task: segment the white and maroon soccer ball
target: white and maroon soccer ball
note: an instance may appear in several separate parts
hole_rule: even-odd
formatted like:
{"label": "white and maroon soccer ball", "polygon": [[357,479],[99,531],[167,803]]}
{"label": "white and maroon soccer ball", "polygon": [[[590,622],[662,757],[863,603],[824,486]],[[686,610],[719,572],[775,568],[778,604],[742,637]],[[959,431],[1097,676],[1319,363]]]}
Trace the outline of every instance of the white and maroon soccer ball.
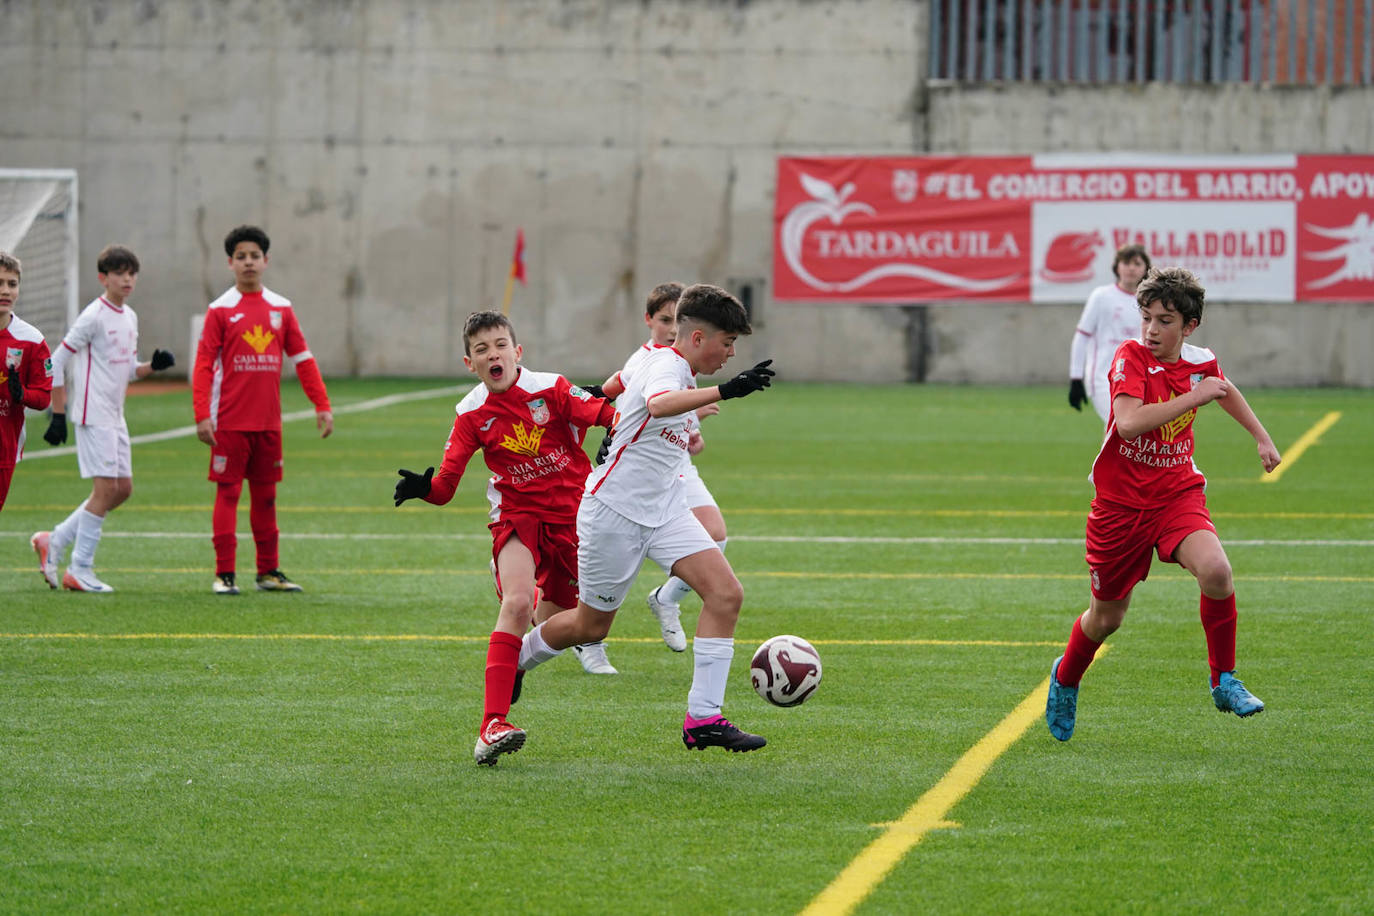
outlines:
{"label": "white and maroon soccer ball", "polygon": [[822,672],[821,660],[817,651],[806,639],[793,635],[779,635],[766,640],[755,653],[751,661],[751,679],[754,688],[763,699],[778,707],[790,707],[799,705],[810,697],[820,683]]}

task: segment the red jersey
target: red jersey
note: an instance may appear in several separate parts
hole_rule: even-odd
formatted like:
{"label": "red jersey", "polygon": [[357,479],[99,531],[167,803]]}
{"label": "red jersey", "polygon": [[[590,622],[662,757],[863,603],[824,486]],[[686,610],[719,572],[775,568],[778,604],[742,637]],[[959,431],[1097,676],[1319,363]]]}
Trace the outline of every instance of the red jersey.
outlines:
{"label": "red jersey", "polygon": [[592,467],[580,444],[591,426],[610,426],[615,410],[609,403],[575,387],[564,376],[521,368],[513,386],[495,395],[480,383],[457,404],[457,417],[446,445],[443,460],[426,501],[440,506],[450,501],[472,454],[480,448],[492,473],[487,490],[493,522],[511,514],[532,514],[551,524],[575,524],[585,480]]}
{"label": "red jersey", "polygon": [[267,289],[253,293],[242,293],[233,287],[209,305],[198,348],[192,384],[196,422],[211,418],[216,429],[246,431],[279,430],[281,426],[280,382],[284,358],[293,362],[303,389],[319,412],[331,409],[323,383],[289,300]]}
{"label": "red jersey", "polygon": [[[13,468],[21,456],[25,437],[25,405],[38,411],[49,406],[53,372],[49,350],[42,334],[34,326],[11,314],[8,326],[0,330],[0,354],[5,358],[0,365],[0,468]],[[23,404],[11,402],[8,380],[11,373],[17,373],[24,387]]]}
{"label": "red jersey", "polygon": [[[1181,490],[1207,483],[1194,461],[1193,423],[1197,409],[1190,410],[1164,425],[1126,441],[1116,430],[1114,408],[1109,416],[1105,441],[1093,465],[1091,477],[1099,499],[1132,508],[1153,508],[1167,503]],[[1207,376],[1225,378],[1212,351],[1184,343],[1178,360],[1171,363],[1159,362],[1139,340],[1127,340],[1117,350],[1109,370],[1112,400],[1122,394],[1140,399],[1145,405],[1166,402],[1188,392]]]}

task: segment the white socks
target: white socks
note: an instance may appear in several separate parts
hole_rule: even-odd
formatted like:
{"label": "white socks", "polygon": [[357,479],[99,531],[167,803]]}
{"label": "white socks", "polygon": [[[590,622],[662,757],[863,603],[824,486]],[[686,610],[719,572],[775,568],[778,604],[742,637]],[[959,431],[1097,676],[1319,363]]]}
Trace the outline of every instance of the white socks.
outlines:
{"label": "white socks", "polygon": [[708,719],[720,715],[734,651],[734,639],[730,637],[696,637],[693,641],[694,668],[692,685],[688,695],[687,714],[694,719]]}
{"label": "white socks", "polygon": [[[657,591],[659,601],[668,604],[679,604],[684,597],[691,593],[692,587],[676,576],[671,576]],[[724,553],[728,538],[716,541],[718,548]]]}
{"label": "white socks", "polygon": [[540,664],[562,654],[563,650],[550,648],[542,637],[542,629],[545,624],[541,623],[532,630],[525,634],[522,640],[519,656],[518,666],[519,670],[529,671]]}
{"label": "white socks", "polygon": [[67,547],[74,543],[80,518],[83,514],[88,501],[83,501],[67,518],[54,527],[50,536],[50,550],[54,551],[59,560]]}
{"label": "white socks", "polygon": [[101,538],[104,519],[83,509],[73,514],[79,514],[75,544],[72,551],[70,566],[85,570],[91,569],[96,549]]}

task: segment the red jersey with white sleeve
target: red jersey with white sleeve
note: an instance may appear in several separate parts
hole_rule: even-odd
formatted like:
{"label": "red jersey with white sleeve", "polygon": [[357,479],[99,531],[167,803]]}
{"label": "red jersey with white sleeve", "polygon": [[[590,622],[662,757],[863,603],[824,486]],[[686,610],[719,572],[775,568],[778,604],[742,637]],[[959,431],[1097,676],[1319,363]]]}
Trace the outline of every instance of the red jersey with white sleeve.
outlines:
{"label": "red jersey with white sleeve", "polygon": [[[53,370],[49,351],[42,333],[34,326],[11,314],[9,324],[0,331],[0,351],[4,358],[0,371],[0,468],[13,468],[22,455],[25,438],[25,406],[40,411],[49,405]],[[8,382],[9,376],[16,372],[24,387],[22,403],[11,402]]]}
{"label": "red jersey with white sleeve", "polygon": [[299,381],[318,412],[330,410],[327,393],[317,365],[297,321],[290,300],[267,289],[245,294],[233,287],[209,305],[197,353],[193,379],[193,404],[197,423],[210,417],[216,429],[246,431],[279,430],[281,426],[280,381],[284,359],[294,364]]}
{"label": "red jersey with white sleeve", "polygon": [[76,424],[109,428],[124,427],[124,406],[128,384],[137,377],[138,318],[130,305],[116,306],[102,295],[87,306],[64,336],[53,357],[54,387],[64,387],[65,367],[69,362],[73,369],[73,382],[68,391],[67,413]]}
{"label": "red jersey with white sleeve", "polygon": [[648,401],[656,395],[672,391],[696,388],[695,376],[687,360],[672,347],[655,348],[627,380],[627,388],[616,401],[618,412],[611,451],[607,461],[596,469],[587,481],[586,496],[597,499],[637,524],[656,528],[686,509],[681,476],[690,430],[696,422],[695,411],[655,418],[648,411]]}
{"label": "red jersey with white sleeve", "polygon": [[[1113,504],[1133,508],[1154,508],[1169,503],[1181,490],[1204,486],[1207,481],[1194,462],[1193,424],[1197,409],[1192,409],[1162,426],[1125,441],[1117,431],[1114,412],[1110,415],[1104,443],[1093,465],[1090,479],[1095,483],[1097,498]],[[1212,350],[1184,343],[1178,360],[1171,363],[1161,362],[1138,340],[1128,340],[1117,349],[1109,374],[1112,398],[1125,394],[1139,399],[1146,405],[1166,402],[1188,392],[1206,377],[1225,378]]]}
{"label": "red jersey with white sleeve", "polygon": [[480,449],[492,474],[487,489],[493,523],[512,514],[537,515],[542,523],[575,524],[584,482],[592,466],[581,446],[589,426],[609,426],[615,413],[609,403],[578,388],[561,375],[520,368],[515,382],[504,392],[493,393],[481,382],[456,405],[457,417],[445,447],[444,457],[425,501],[442,506],[450,501],[473,454]]}

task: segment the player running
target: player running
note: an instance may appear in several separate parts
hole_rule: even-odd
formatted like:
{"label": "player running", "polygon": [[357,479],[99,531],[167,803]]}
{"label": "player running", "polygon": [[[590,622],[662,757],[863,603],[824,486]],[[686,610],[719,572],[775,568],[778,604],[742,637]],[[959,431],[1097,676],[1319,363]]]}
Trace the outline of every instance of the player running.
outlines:
{"label": "player running", "polygon": [[1046,711],[1049,730],[1060,741],[1068,741],[1074,731],[1079,682],[1102,642],[1122,625],[1135,585],[1146,579],[1154,550],[1162,561],[1180,564],[1196,577],[1200,588],[1200,614],[1207,643],[1212,701],[1218,710],[1244,717],[1263,711],[1265,705],[1234,677],[1237,615],[1232,569],[1209,515],[1205,498],[1205,479],[1194,463],[1193,421],[1199,408],[1214,400],[1253,436],[1264,471],[1272,471],[1282,460],[1270,437],[1237,388],[1224,377],[1213,351],[1185,343],[1201,322],[1205,292],[1195,276],[1183,268],[1150,271],[1138,289],[1141,338],[1121,344],[1109,374],[1113,398],[1106,439],[1091,471],[1096,492],[1087,522],[1087,559],[1091,572],[1090,608],[1074,622],[1065,653],[1053,662]]}
{"label": "player running", "polygon": [[[38,531],[30,539],[39,559],[40,571],[50,588],[93,593],[109,593],[115,590],[94,574],[94,558],[108,513],[124,503],[132,494],[132,454],[124,407],[128,384],[176,364],[172,352],[155,348],[150,362],[138,363],[138,317],[128,301],[135,288],[141,266],[135,252],[126,247],[111,244],[97,256],[97,279],[105,292],[85,308],[63,338],[53,358],[52,417],[43,438],[51,446],[67,442],[67,412],[76,424],[78,466],[81,477],[93,481],[89,497],[50,531]],[[59,580],[58,567],[67,547],[73,548],[68,568]],[[70,399],[65,384],[65,367],[70,363],[73,373]]]}
{"label": "player running", "polygon": [[606,401],[572,385],[563,375],[527,370],[518,364],[523,354],[510,321],[500,313],[487,311],[470,314],[464,326],[465,366],[481,380],[459,403],[438,475],[431,466],[423,475],[402,469],[393,495],[397,506],[414,497],[442,506],[452,499],[471,456],[479,449],[493,475],[487,487],[500,610],[489,641],[484,688],[484,712],[473,755],[478,765],[495,765],[500,755],[520,750],[527,733],[506,720],[518,691],[517,667],[523,635],[529,628],[537,599],[541,619],[577,605],[578,563],[577,513],[591,465],[581,445],[588,427],[611,425],[615,411]]}
{"label": "player running", "polygon": [[519,666],[527,671],[574,645],[604,638],[646,556],[689,584],[703,599],[694,641],[694,672],[681,737],[687,748],[723,747],[733,751],[750,751],[765,746],[765,738],[739,730],[721,714],[734,646],[733,636],[743,598],[743,589],[724,556],[684,501],[680,459],[689,446],[690,414],[700,407],[768,388],[774,373],[767,360],[716,387],[696,388],[696,374],[718,372],[733,354],[736,338],[751,331],[747,314],[737,299],[718,287],[701,284],[684,289],[677,307],[677,336],[672,347],[656,348],[634,372],[618,402],[617,429],[609,459],[589,476],[577,519],[579,598],[575,611],[555,615],[524,636]]}
{"label": "player running", "polygon": [[[684,287],[681,283],[669,282],[655,287],[648,296],[644,320],[651,338],[632,353],[620,371],[609,377],[601,387],[607,398],[615,399],[624,392],[628,380],[656,349],[672,346],[676,335],[676,306]],[[726,547],[727,533],[725,522],[716,502],[702,480],[691,459],[705,448],[698,420],[719,413],[719,404],[711,403],[685,415],[688,426],[688,445],[680,459],[680,475],[687,505],[723,553]],[[664,642],[674,652],[683,652],[686,648],[686,637],[680,621],[680,601],[691,592],[691,587],[679,577],[670,574],[667,580],[649,593],[645,602],[659,623]],[[602,448],[609,448],[609,438]]]}

